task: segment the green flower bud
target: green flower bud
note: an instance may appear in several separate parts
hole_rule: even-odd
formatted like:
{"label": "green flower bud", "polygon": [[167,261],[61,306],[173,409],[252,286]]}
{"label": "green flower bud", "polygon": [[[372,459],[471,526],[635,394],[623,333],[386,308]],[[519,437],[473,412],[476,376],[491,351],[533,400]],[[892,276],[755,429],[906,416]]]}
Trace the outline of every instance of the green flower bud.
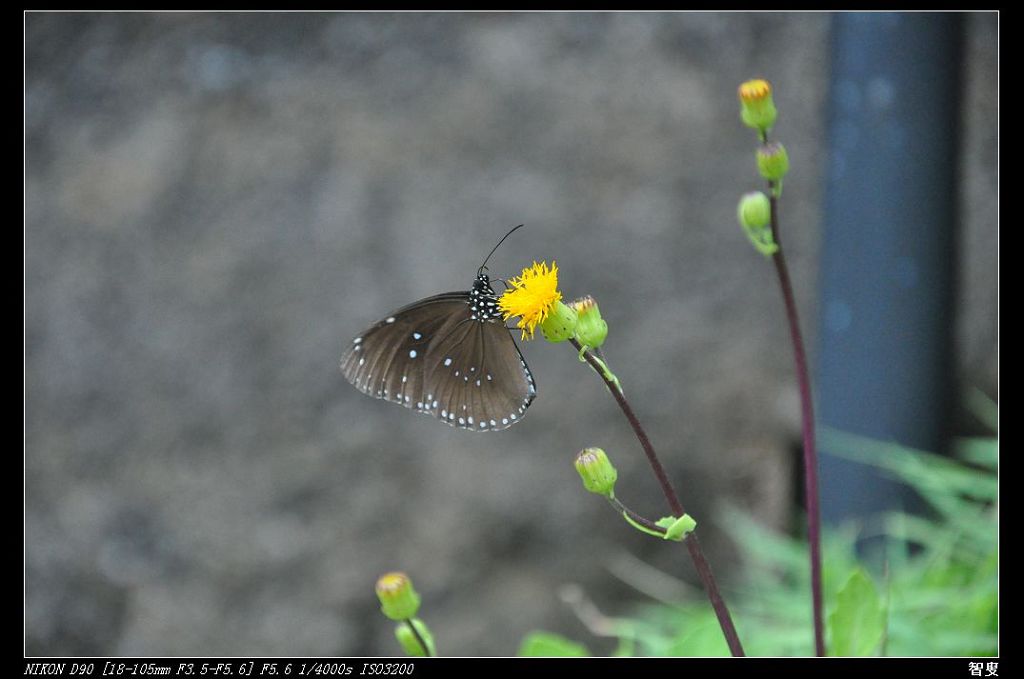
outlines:
{"label": "green flower bud", "polygon": [[763,137],[774,124],[777,117],[777,111],[773,102],[771,86],[765,79],[754,79],[741,84],[738,91],[741,104],[741,118],[746,125],[759,131]]}
{"label": "green flower bud", "polygon": [[[433,637],[426,625],[419,619],[410,619],[409,624],[401,623],[395,627],[396,638],[407,655],[417,657],[436,656],[436,650]],[[428,648],[424,649],[416,635],[408,624],[414,625]]]}
{"label": "green flower bud", "polygon": [[576,469],[583,481],[585,487],[588,491],[608,497],[614,497],[614,486],[617,479],[617,471],[611,463],[605,452],[601,448],[591,447],[579,452],[576,457],[574,463]]}
{"label": "green flower bud", "polygon": [[770,181],[779,181],[785,176],[789,169],[789,162],[788,155],[783,145],[777,142],[773,142],[760,147],[757,152],[757,163],[761,176]]}
{"label": "green flower bud", "polygon": [[578,321],[576,329],[576,337],[580,344],[592,349],[600,347],[604,342],[607,336],[608,330],[607,322],[602,318],[596,301],[589,295],[572,302],[572,307],[578,315]]}
{"label": "green flower bud", "polygon": [[539,323],[543,334],[549,342],[556,343],[566,341],[574,336],[578,320],[576,311],[559,300],[554,302],[545,319]]}
{"label": "green flower bud", "polygon": [[748,229],[760,229],[770,225],[771,217],[771,206],[769,198],[762,192],[754,191],[743,195],[738,206],[738,218],[741,225]]}
{"label": "green flower bud", "polygon": [[418,611],[420,604],[420,596],[416,593],[408,576],[400,572],[391,572],[380,577],[376,584],[376,593],[382,605],[381,609],[384,615],[392,620],[401,621],[412,618]]}
{"label": "green flower bud", "polygon": [[755,191],[744,195],[739,202],[737,214],[740,223],[751,242],[758,251],[767,256],[771,256],[778,251],[778,246],[775,242],[770,226],[771,222],[771,204],[769,199],[763,192]]}

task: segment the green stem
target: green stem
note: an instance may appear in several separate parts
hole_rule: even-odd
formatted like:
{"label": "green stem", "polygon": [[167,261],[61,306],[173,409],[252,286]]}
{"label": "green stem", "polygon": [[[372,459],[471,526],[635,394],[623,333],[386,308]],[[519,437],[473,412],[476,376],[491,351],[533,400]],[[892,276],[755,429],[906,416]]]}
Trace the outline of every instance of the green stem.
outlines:
{"label": "green stem", "polygon": [[606,362],[600,354],[599,349],[592,349],[586,345],[582,345],[579,350],[578,354],[580,362],[587,362],[585,355],[588,351],[591,351],[593,361],[603,378],[608,382],[613,383],[621,393],[622,389],[620,381],[608,367]]}

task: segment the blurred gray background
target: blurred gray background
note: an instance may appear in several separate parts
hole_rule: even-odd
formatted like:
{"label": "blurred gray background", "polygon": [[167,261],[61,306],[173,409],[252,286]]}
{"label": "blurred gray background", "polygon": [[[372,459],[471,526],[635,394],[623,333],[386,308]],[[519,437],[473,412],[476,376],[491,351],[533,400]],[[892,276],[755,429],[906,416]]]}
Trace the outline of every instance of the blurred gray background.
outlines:
{"label": "blurred gray background", "polygon": [[[612,329],[605,351],[667,465],[720,578],[728,583],[736,558],[719,518],[724,504],[739,505],[775,528],[791,529],[798,519],[792,454],[799,438],[799,410],[782,307],[770,265],[748,245],[734,217],[737,196],[760,185],[752,159],[754,135],[738,122],[737,84],[757,75],[773,81],[781,116],[775,132],[793,159],[783,202],[784,237],[813,358],[829,18],[828,14],[26,14],[26,650],[30,655],[393,654],[400,652],[372,591],[378,574],[397,568],[412,574],[442,654],[511,654],[530,628],[558,630],[607,653],[556,596],[563,584],[576,582],[608,615],[624,614],[652,588],[663,598],[702,595],[652,578],[633,558],[692,582],[692,568],[682,552],[637,534],[580,486],[571,458],[584,445],[603,445],[620,468],[619,496],[642,513],[659,516],[665,506],[630,429],[601,385],[568,348],[537,341],[522,346],[540,393],[522,424],[496,434],[469,434],[358,393],[338,372],[338,358],[353,336],[391,310],[428,294],[468,287],[482,258],[509,227],[526,223],[491,259],[492,275],[513,275],[534,259],[557,260],[566,297],[593,293]],[[965,52],[957,369],[961,383],[996,392],[996,16],[970,18]]]}

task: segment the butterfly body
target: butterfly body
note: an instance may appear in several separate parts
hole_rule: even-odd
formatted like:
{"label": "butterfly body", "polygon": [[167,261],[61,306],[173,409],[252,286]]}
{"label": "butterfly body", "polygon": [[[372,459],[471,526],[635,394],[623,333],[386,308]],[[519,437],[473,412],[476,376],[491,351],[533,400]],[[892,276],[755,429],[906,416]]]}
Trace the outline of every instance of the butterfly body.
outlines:
{"label": "butterfly body", "polygon": [[478,272],[470,291],[445,293],[429,297],[397,310],[355,338],[341,360],[341,369],[346,378],[364,394],[393,402],[434,417],[452,426],[475,431],[490,431],[504,429],[519,421],[536,395],[534,380],[498,308],[498,298],[486,274]]}

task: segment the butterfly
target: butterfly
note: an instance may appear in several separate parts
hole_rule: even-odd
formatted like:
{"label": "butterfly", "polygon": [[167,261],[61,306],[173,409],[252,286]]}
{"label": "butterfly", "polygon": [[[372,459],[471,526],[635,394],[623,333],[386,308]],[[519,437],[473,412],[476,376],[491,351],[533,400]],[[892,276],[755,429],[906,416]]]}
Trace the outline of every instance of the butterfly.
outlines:
{"label": "butterfly", "polygon": [[451,426],[474,431],[491,431],[504,429],[521,420],[536,395],[535,381],[498,307],[498,298],[485,271],[486,263],[497,247],[521,225],[509,231],[492,250],[478,270],[470,290],[431,296],[396,310],[358,335],[341,358],[340,367],[345,378],[364,394],[389,401],[437,418]]}

